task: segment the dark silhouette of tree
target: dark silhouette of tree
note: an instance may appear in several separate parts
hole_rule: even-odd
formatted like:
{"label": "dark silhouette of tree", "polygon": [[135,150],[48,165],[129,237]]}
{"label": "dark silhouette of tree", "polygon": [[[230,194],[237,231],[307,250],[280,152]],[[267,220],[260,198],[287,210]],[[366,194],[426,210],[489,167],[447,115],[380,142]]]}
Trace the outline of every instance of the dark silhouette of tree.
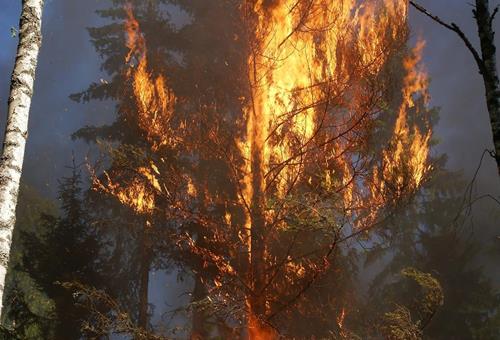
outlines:
{"label": "dark silhouette of tree", "polygon": [[[389,258],[388,263],[373,281],[369,295],[375,297],[368,302],[364,316],[365,320],[361,325],[379,325],[376,319],[381,316],[374,311],[391,311],[395,305],[406,306],[413,321],[421,320],[418,327],[425,338],[436,339],[460,338],[467,339],[497,339],[500,333],[500,296],[491,279],[486,274],[480,263],[485,256],[484,247],[470,231],[467,218],[460,213],[463,197],[461,190],[461,176],[457,174],[451,175],[442,161],[429,185],[423,189],[412,208],[403,212],[395,218],[394,223],[398,226],[390,233],[385,235],[387,243],[383,242],[374,248],[368,258],[370,262],[384,255]],[[414,267],[423,272],[430,274],[441,284],[445,302],[428,318],[422,318],[415,302],[419,286],[400,279],[399,273],[406,267]]]}
{"label": "dark silhouette of tree", "polygon": [[55,203],[42,197],[40,193],[25,183],[21,183],[17,211],[16,226],[13,237],[13,245],[10,262],[11,266],[7,276],[5,302],[5,311],[2,324],[9,334],[2,337],[6,339],[16,338],[23,339],[36,339],[41,338],[43,334],[49,334],[54,315],[53,310],[53,303],[25,270],[23,254],[26,252],[20,235],[29,234],[39,235],[43,231],[41,230],[43,215],[58,215]]}
{"label": "dark silhouette of tree", "polygon": [[78,297],[73,295],[73,292],[63,287],[64,282],[80,282],[92,287],[101,286],[104,279],[99,270],[98,259],[102,244],[97,239],[93,228],[89,225],[84,198],[82,194],[80,170],[73,163],[71,176],[61,180],[59,198],[61,205],[61,217],[56,217],[49,215],[44,215],[36,233],[25,232],[21,234],[21,240],[23,247],[23,268],[29,276],[54,304],[53,314],[50,318],[49,327],[44,331],[43,338],[64,339],[79,339],[82,335],[81,326],[83,321],[87,319],[88,313],[85,309],[78,305]]}

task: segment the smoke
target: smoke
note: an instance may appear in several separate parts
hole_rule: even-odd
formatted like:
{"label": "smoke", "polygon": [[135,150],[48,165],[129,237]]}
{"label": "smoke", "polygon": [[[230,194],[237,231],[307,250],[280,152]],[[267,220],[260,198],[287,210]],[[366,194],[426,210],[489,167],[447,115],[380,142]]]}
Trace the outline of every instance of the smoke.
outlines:
{"label": "smoke", "polygon": [[[43,19],[43,42],[40,54],[30,117],[29,132],[23,176],[25,182],[35,186],[40,192],[54,197],[57,191],[57,179],[68,173],[65,166],[71,164],[72,150],[81,160],[88,148],[84,143],[72,142],[70,136],[77,129],[88,124],[100,124],[111,120],[114,111],[111,103],[94,103],[88,106],[74,104],[68,97],[71,93],[80,91],[88,86],[91,81],[96,81],[103,77],[99,69],[100,61],[89,41],[86,27],[96,25],[98,18],[93,11],[104,5],[104,1],[67,1],[55,0],[46,2]],[[20,1],[18,5],[10,4],[3,8],[1,17],[7,16],[8,20],[1,20],[2,26],[1,44],[8,47],[0,53],[0,70],[3,75],[10,74],[14,58],[17,41],[9,36],[8,25],[17,27],[20,9]],[[4,76],[0,81],[0,101],[2,114],[6,109],[10,77]],[[6,119],[3,113],[2,122]]]}
{"label": "smoke", "polygon": [[[435,148],[435,153],[445,153],[448,157],[448,168],[462,171],[467,184],[472,184],[472,199],[487,195],[500,196],[500,181],[494,159],[486,155],[480,167],[480,159],[485,149],[493,149],[492,137],[484,92],[483,81],[471,54],[456,34],[437,24],[416,11],[411,11],[412,32],[414,37],[422,36],[427,42],[424,52],[424,62],[431,78],[430,91],[432,98],[431,105],[440,107],[440,120],[434,132],[440,143]],[[456,1],[443,1],[421,0],[420,4],[445,21],[457,23],[479,50],[479,41],[470,3],[464,0]],[[500,218],[500,205],[486,196],[475,203],[471,212],[471,231],[487,248],[499,242],[496,236],[500,234],[498,230],[498,222]],[[500,20],[495,20],[494,29],[500,32]],[[497,47],[500,42],[497,35]],[[494,1],[489,6],[495,6]],[[494,267],[490,273],[495,273]]]}
{"label": "smoke", "polygon": [[[31,112],[28,141],[23,176],[24,181],[33,185],[44,194],[54,197],[57,190],[57,180],[67,174],[66,165],[70,164],[72,150],[81,161],[90,148],[86,143],[71,140],[71,134],[85,125],[100,125],[113,120],[115,108],[113,102],[95,102],[85,105],[75,103],[68,98],[70,94],[84,89],[93,81],[105,80],[106,76],[99,68],[101,61],[90,42],[86,27],[98,26],[101,20],[95,13],[96,9],[106,7],[109,2],[96,0],[53,0],[46,3],[43,21],[44,38],[39,61]],[[492,148],[492,140],[482,81],[472,57],[460,39],[453,33],[412,10],[411,21],[414,38],[423,37],[427,42],[424,52],[424,61],[431,79],[431,104],[440,108],[440,121],[434,133],[440,142],[433,151],[437,154],[445,153],[449,156],[448,167],[454,170],[462,170],[468,183],[474,180],[473,197],[479,197],[488,194],[498,197],[500,193],[500,182],[493,159],[486,157],[476,177],[474,177],[484,150]],[[11,26],[17,27],[20,8],[20,1],[3,3],[0,15],[0,96],[0,127],[4,130],[10,75],[15,55],[17,40],[11,36]],[[470,6],[466,0],[444,1],[422,0],[418,2],[448,22],[455,21],[471,39],[475,45],[479,45]],[[472,211],[473,231],[487,248],[497,241],[500,206],[485,197],[476,202]],[[154,280],[151,299],[153,303],[165,299],[158,293],[166,288],[160,282],[166,281],[164,274],[162,279]],[[500,18],[496,18],[495,29],[500,32]],[[174,289],[167,292],[174,301]],[[495,272],[491,267],[490,273],[493,277]],[[162,305],[159,310],[165,311]]]}

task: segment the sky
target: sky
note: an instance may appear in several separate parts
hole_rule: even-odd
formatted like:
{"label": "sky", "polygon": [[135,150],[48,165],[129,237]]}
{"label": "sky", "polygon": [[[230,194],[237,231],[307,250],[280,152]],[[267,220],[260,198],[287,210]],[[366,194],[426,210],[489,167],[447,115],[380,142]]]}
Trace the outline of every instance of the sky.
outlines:
{"label": "sky", "polygon": [[[81,161],[89,151],[89,146],[81,142],[71,141],[71,134],[85,125],[103,124],[113,119],[114,104],[108,102],[85,105],[74,103],[67,97],[71,94],[83,90],[92,82],[104,77],[99,68],[100,60],[90,42],[86,27],[99,25],[101,19],[95,14],[95,10],[106,5],[106,0],[46,0],[43,22],[43,43],[40,55],[34,94],[30,115],[29,134],[23,176],[25,182],[36,187],[40,192],[55,197],[57,190],[57,179],[69,173],[65,166],[70,164],[73,150],[77,159]],[[440,121],[435,131],[435,135],[441,143],[432,150],[434,154],[446,153],[449,159],[448,168],[463,171],[466,180],[471,180],[484,150],[493,148],[488,115],[485,104],[483,84],[471,55],[462,42],[456,35],[411,9],[412,40],[416,41],[420,37],[427,41],[423,60],[431,80],[430,91],[432,99],[431,105],[440,107]],[[11,27],[17,28],[21,1],[0,0],[0,126],[2,130],[6,115],[9,84],[18,39],[11,36]],[[455,21],[478,47],[478,43],[471,11],[470,0],[419,0],[421,4],[447,22]],[[500,208],[491,202],[481,201],[475,206],[474,214],[476,233],[486,239],[496,238],[497,225],[500,220]],[[478,173],[475,189],[475,195],[490,194],[500,197],[500,180],[493,160],[488,156]],[[153,281],[152,297],[156,300],[161,288],[158,281]],[[495,23],[495,29],[500,32],[500,16]],[[493,6],[499,1],[492,1]]]}
{"label": "sky", "polygon": [[[482,152],[485,148],[492,148],[490,125],[485,103],[483,83],[471,54],[456,34],[438,25],[430,19],[412,9],[411,14],[412,35],[416,38],[421,37],[426,40],[426,47],[424,51],[424,63],[428,70],[431,80],[430,90],[432,98],[432,104],[441,108],[440,114],[441,120],[435,132],[441,142],[438,150],[447,153],[450,158],[449,164],[451,168],[466,170],[469,175],[477,164]],[[479,46],[475,24],[472,17],[470,1],[456,0],[421,0],[420,3],[434,14],[439,16],[446,22],[455,22],[466,34],[475,46]],[[498,177],[493,176],[496,170],[494,161],[488,159],[484,167],[484,173],[486,177]],[[500,21],[496,20],[494,28],[500,30]]]}
{"label": "sky", "polygon": [[[437,24],[417,11],[412,10],[410,20],[413,39],[423,38],[426,42],[423,61],[431,80],[430,86],[431,104],[440,108],[440,120],[434,134],[441,143],[432,151],[436,153],[446,153],[448,157],[448,168],[462,171],[467,184],[472,181],[477,169],[478,173],[474,186],[473,194],[477,197],[487,194],[500,198],[500,178],[497,173],[495,160],[487,156],[478,171],[478,166],[484,149],[493,149],[492,138],[482,79],[471,54],[456,34]],[[419,3],[446,22],[455,22],[469,38],[475,46],[479,46],[478,36],[469,0],[420,0]],[[472,214],[473,227],[472,232],[479,238],[488,242],[499,242],[497,237],[500,233],[498,226],[500,219],[500,206],[491,200],[485,199],[475,204]],[[500,32],[500,20],[494,21],[494,29]],[[490,1],[490,7],[500,4],[500,1]],[[499,33],[496,37],[497,46],[500,46]],[[500,61],[498,54],[496,61]]]}
{"label": "sky", "polygon": [[[66,166],[70,165],[73,150],[78,160],[84,159],[89,147],[82,142],[71,141],[71,134],[85,125],[101,124],[113,120],[113,103],[94,103],[90,105],[83,105],[75,103],[68,98],[70,94],[82,91],[93,81],[98,80],[102,77],[99,67],[99,59],[90,42],[86,27],[98,25],[100,19],[94,12],[105,2],[96,0],[76,1],[48,0],[45,5],[43,17],[43,41],[37,70],[34,93],[30,114],[29,131],[23,176],[25,182],[34,186],[43,193],[55,196],[57,192],[57,179],[69,172]],[[10,35],[11,27],[18,27],[21,1],[0,0],[0,70],[0,74],[4,75],[0,81],[0,122],[5,123],[10,76],[16,52],[17,40]]]}

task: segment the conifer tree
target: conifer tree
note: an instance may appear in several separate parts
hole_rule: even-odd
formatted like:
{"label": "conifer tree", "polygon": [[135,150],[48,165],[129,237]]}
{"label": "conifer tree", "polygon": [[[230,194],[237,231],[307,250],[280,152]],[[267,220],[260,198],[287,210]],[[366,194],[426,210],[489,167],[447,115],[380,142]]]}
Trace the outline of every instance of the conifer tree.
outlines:
{"label": "conifer tree", "polygon": [[70,176],[62,179],[60,183],[59,199],[61,206],[61,216],[43,215],[37,233],[31,233],[25,232],[21,234],[21,241],[23,245],[23,269],[52,302],[54,307],[48,324],[42,337],[57,339],[80,339],[82,335],[82,324],[89,319],[87,310],[79,305],[79,299],[69,287],[73,283],[77,282],[92,287],[101,287],[104,281],[103,273],[99,270],[98,258],[102,248],[102,243],[98,241],[94,230],[89,224],[87,209],[82,190],[81,173],[77,166],[73,163]]}

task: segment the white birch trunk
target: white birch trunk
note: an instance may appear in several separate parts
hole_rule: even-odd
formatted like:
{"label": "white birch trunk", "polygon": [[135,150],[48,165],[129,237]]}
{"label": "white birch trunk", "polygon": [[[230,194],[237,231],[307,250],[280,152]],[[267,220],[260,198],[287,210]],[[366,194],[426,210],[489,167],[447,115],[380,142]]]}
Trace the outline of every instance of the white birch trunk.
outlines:
{"label": "white birch trunk", "polygon": [[2,154],[0,161],[0,302],[0,317],[3,309],[3,296],[13,230],[15,222],[15,216],[20,180],[24,157],[25,147],[28,131],[28,120],[38,55],[41,44],[41,23],[43,0],[23,0],[19,31],[19,41],[16,59],[12,75],[8,108],[8,115]]}

